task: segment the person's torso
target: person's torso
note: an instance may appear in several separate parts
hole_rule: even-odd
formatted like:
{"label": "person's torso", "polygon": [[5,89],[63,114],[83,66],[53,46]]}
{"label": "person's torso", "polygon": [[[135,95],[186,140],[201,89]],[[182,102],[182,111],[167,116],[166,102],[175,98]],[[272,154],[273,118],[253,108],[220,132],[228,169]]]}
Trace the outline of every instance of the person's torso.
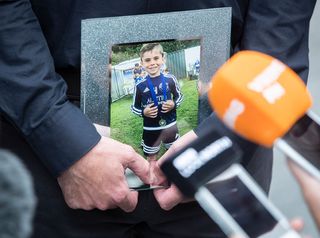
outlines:
{"label": "person's torso", "polygon": [[175,81],[172,75],[168,74],[165,75],[161,74],[160,76],[152,78],[147,77],[140,81],[137,85],[138,91],[141,97],[141,105],[143,109],[148,105],[152,104],[158,107],[158,116],[155,118],[144,117],[144,128],[163,129],[162,127],[169,125],[176,121],[176,110],[174,107],[169,113],[161,113],[163,103],[168,100],[173,100],[172,90],[175,86]]}
{"label": "person's torso", "polygon": [[129,15],[146,14],[164,12],[179,11],[223,7],[232,7],[232,46],[234,47],[240,38],[242,30],[242,26],[245,16],[248,3],[248,0],[174,0],[164,0],[160,1],[154,0],[119,0],[115,1],[93,0],[84,1],[76,0],[31,0],[32,7],[39,21],[54,61],[57,72],[61,74],[66,80],[72,94],[80,95],[80,47],[81,25],[81,20],[85,19]]}
{"label": "person's torso", "polygon": [[113,1],[95,0],[83,1],[77,0],[31,0],[32,6],[35,13],[38,18],[57,68],[75,67],[80,68],[80,39],[81,21],[82,19],[106,17],[143,14],[175,11],[179,11],[209,8],[224,7],[232,7],[233,13],[233,31],[238,31],[245,15],[248,0],[199,0],[195,1],[191,0],[174,0],[176,1],[166,0],[159,1],[153,0],[134,0],[136,1],[122,0]]}

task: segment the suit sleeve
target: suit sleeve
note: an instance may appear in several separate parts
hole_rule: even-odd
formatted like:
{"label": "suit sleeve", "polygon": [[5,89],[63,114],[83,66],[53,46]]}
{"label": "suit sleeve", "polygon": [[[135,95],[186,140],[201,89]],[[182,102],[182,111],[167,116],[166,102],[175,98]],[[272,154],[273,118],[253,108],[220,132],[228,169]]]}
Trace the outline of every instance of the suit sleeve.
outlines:
{"label": "suit sleeve", "polygon": [[270,0],[266,1],[254,0],[249,1],[249,6],[246,17],[241,41],[238,45],[238,50],[256,50],[270,55],[282,61],[298,73],[305,83],[307,82],[309,63],[308,57],[309,47],[308,49],[309,26],[310,20],[315,6],[316,0],[307,0],[303,1],[297,0]]}
{"label": "suit sleeve", "polygon": [[41,160],[56,177],[67,169],[95,146],[101,138],[92,124],[78,108],[68,101],[66,94],[67,85],[64,81],[55,71],[54,64],[38,21],[33,12],[30,2],[26,0],[15,1],[3,0],[0,4],[0,77],[0,113],[16,126]]}
{"label": "suit sleeve", "polygon": [[[250,0],[242,33],[241,41],[236,44],[235,51],[244,50],[256,50],[270,55],[280,60],[297,72],[306,84],[307,81],[309,65],[308,56],[309,51],[308,46],[309,25],[310,21],[316,1],[312,0],[301,1],[299,0],[270,0],[266,1],[256,0]],[[203,122],[195,132],[201,134],[201,130],[205,130],[205,125]]]}

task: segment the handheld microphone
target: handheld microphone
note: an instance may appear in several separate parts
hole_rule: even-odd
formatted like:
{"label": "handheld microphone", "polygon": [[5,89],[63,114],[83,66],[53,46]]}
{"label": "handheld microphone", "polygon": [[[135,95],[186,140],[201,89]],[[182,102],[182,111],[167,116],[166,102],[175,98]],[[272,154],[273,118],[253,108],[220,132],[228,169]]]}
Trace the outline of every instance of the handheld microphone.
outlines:
{"label": "handheld microphone", "polygon": [[[190,197],[193,196],[207,213],[220,227],[226,235],[236,234],[240,234],[244,237],[255,236],[264,232],[270,232],[275,236],[280,237],[280,233],[273,233],[280,231],[289,237],[300,237],[298,234],[291,230],[288,222],[279,210],[268,200],[266,196],[240,165],[231,165],[243,158],[249,156],[250,146],[256,146],[245,139],[241,139],[235,134],[231,134],[221,121],[216,118],[208,123],[214,126],[208,126],[208,130],[193,142],[176,154],[165,160],[161,167],[162,170],[166,175],[179,189],[183,194]],[[232,125],[232,119],[243,113],[245,107],[236,101],[231,107],[231,111],[226,117]],[[277,125],[278,131],[274,130],[271,135],[276,135],[290,127],[286,124],[286,120],[270,121]],[[251,140],[262,145],[270,145],[270,137],[269,133],[265,133],[263,140],[255,139],[255,128],[251,134]],[[236,91],[237,87],[230,87],[226,91],[222,83],[222,87],[217,86],[221,98],[222,96],[233,98],[230,93],[230,88]],[[300,108],[296,109],[291,107],[297,120],[305,111]],[[270,101],[274,100],[268,91],[264,95]],[[249,206],[240,202],[248,199],[251,201]],[[300,102],[303,106],[308,105],[308,100]],[[263,111],[258,118],[265,120]],[[255,226],[250,226],[252,221],[258,222]],[[301,91],[305,90],[304,86],[299,84]],[[256,221],[259,216],[264,222]],[[292,125],[295,122],[291,117],[290,117]],[[220,112],[216,114],[223,119]],[[278,91],[277,86],[275,86],[273,90]],[[234,86],[231,81],[228,86]],[[243,214],[239,213],[239,209],[243,211]],[[222,102],[225,106],[230,104]],[[281,96],[281,90],[277,93]],[[269,127],[273,128],[273,124]]]}
{"label": "handheld microphone", "polygon": [[235,235],[240,235],[245,238],[248,236],[222,205],[211,193],[205,186],[211,180],[229,167],[234,163],[240,160],[242,156],[242,151],[238,145],[229,137],[214,127],[210,127],[205,133],[176,154],[166,159],[161,166],[161,170],[165,173],[168,179],[175,184],[184,195],[188,197],[195,197],[200,205],[212,219],[216,222],[226,235],[230,236]]}
{"label": "handheld microphone", "polygon": [[275,237],[280,237],[280,234],[291,234],[287,237],[301,237],[289,228],[290,226],[287,220],[277,208],[268,200],[266,195],[245,170],[237,163],[244,157],[252,156],[252,152],[256,149],[256,145],[240,137],[233,133],[216,117],[213,114],[202,123],[213,125],[207,127],[208,129],[195,140],[179,152],[165,160],[161,167],[162,171],[166,174],[167,178],[175,184],[183,194],[189,197],[194,197],[199,204],[212,220],[216,222],[224,233],[229,237],[236,234],[242,237],[257,237],[257,235],[268,233]]}
{"label": "handheld microphone", "polygon": [[320,157],[319,147],[312,147],[313,153],[308,153],[309,148],[307,146],[301,147],[301,138],[308,133],[310,139],[312,138],[307,131],[311,124],[317,128],[316,138],[320,138],[320,129],[319,122],[314,113],[308,111],[312,103],[311,96],[304,83],[296,73],[287,66],[278,60],[272,57],[259,52],[251,51],[243,51],[236,54],[219,69],[212,79],[212,86],[208,92],[209,102],[214,109],[218,117],[230,128],[245,138],[263,146],[268,147],[274,146],[279,149],[290,158],[312,175],[320,180],[320,172],[310,160],[315,160],[315,153]]}
{"label": "handheld microphone", "polygon": [[240,161],[243,153],[239,146],[234,140],[222,133],[216,128],[210,127],[205,133],[176,154],[165,160],[161,167],[162,170],[166,175],[180,190],[186,197],[193,197],[198,189],[227,168],[232,164]]}

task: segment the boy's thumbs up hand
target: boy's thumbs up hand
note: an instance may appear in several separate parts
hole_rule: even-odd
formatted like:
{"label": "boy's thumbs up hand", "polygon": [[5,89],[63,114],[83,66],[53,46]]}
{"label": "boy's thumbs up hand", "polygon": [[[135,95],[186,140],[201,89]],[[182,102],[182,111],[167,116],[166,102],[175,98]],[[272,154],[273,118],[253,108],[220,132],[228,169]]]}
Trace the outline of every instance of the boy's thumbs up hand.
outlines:
{"label": "boy's thumbs up hand", "polygon": [[162,104],[162,108],[161,112],[163,113],[167,113],[169,112],[174,108],[175,104],[173,100],[168,100]]}

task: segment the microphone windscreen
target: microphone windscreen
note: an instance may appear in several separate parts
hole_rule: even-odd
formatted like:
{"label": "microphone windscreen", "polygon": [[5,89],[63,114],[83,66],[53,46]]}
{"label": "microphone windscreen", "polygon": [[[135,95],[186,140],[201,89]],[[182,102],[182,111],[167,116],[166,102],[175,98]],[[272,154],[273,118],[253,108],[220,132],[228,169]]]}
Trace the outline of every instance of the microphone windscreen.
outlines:
{"label": "microphone windscreen", "polygon": [[34,193],[31,177],[27,170],[19,159],[12,154],[6,151],[0,150],[0,237],[13,238],[28,238],[32,230],[32,220],[34,212],[36,200]]}
{"label": "microphone windscreen", "polygon": [[212,79],[212,85],[208,92],[209,101],[214,110],[219,118],[229,127],[245,138],[254,142],[268,147],[272,146],[274,140],[282,136],[292,127],[295,122],[305,114],[312,104],[310,95],[304,83],[296,73],[280,61],[262,53],[253,51],[241,51],[228,60],[217,72]]}

